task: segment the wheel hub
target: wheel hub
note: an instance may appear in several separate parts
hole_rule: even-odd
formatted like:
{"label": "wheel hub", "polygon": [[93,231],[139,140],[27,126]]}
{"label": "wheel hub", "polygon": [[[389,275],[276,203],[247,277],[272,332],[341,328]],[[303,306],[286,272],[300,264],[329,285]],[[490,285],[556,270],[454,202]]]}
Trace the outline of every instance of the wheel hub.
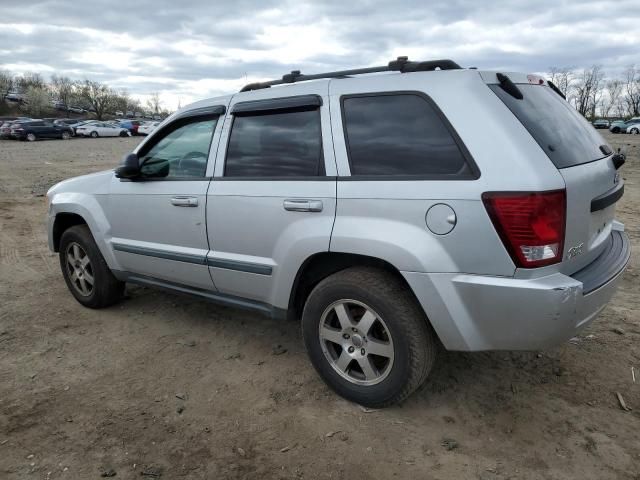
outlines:
{"label": "wheel hub", "polygon": [[373,385],[381,382],[387,377],[391,370],[395,356],[393,342],[388,328],[385,322],[372,308],[357,300],[339,300],[330,305],[322,315],[319,327],[319,334],[321,346],[326,359],[334,370],[342,377],[352,383],[362,385]]}
{"label": "wheel hub", "polygon": [[356,333],[357,334],[352,335],[351,337],[351,341],[354,347],[359,348],[363,345],[365,340],[361,335]]}

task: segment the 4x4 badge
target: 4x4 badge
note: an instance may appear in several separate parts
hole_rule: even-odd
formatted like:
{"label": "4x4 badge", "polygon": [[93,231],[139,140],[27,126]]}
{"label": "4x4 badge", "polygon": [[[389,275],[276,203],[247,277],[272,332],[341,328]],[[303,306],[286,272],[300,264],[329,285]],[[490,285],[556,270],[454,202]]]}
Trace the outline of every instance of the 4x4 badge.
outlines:
{"label": "4x4 badge", "polygon": [[569,259],[573,258],[583,253],[583,251],[584,243],[581,243],[578,245],[570,248],[567,255]]}

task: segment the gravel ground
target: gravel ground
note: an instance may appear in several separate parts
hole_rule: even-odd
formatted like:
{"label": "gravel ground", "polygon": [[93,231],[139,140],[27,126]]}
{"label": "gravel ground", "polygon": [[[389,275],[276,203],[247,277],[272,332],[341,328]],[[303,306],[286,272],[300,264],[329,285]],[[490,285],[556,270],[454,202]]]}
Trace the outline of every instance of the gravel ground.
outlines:
{"label": "gravel ground", "polygon": [[[140,138],[24,142],[0,141],[0,479],[90,479],[116,475],[116,479],[176,478],[463,479],[640,479],[640,343],[638,275],[640,248],[640,136],[609,136],[611,144],[629,143],[629,159],[623,170],[628,188],[617,209],[636,249],[616,297],[590,329],[573,342],[542,353],[445,353],[424,389],[400,406],[380,411],[366,411],[333,395],[317,376],[306,359],[297,324],[270,320],[253,314],[140,287],[129,287],[127,300],[112,308],[95,312],[79,306],[65,288],[56,256],[47,250],[44,223],[46,204],[43,195],[49,186],[62,179],[115,166],[122,155],[133,148]],[[621,409],[616,392],[622,396],[630,411]]]}

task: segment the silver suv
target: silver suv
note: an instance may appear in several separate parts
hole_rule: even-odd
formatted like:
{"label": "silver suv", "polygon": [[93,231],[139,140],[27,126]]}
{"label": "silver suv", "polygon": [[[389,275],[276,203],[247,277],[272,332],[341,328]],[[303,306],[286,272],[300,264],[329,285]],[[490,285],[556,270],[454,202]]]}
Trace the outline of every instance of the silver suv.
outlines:
{"label": "silver suv", "polygon": [[381,407],[403,400],[426,381],[440,347],[461,351],[543,349],[567,340],[591,322],[611,298],[630,256],[629,241],[615,215],[615,204],[624,191],[618,171],[625,157],[614,153],[595,129],[567,104],[554,86],[538,76],[463,69],[450,60],[411,62],[402,57],[382,67],[309,75],[293,72],[276,81],[247,85],[240,93],[198,102],[171,115],[126,158],[118,169],[64,181],[49,190],[48,228],[50,249],[58,253],[64,278],[75,299],[89,308],[107,307],[120,299],[126,282],[158,287],[301,322],[302,334],[311,361],[322,378],[340,395],[366,406]]}

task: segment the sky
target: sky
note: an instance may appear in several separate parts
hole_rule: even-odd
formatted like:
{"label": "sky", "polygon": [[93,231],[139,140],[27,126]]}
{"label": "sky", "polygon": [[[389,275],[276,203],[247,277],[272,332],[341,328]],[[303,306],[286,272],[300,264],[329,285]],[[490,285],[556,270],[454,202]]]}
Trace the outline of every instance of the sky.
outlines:
{"label": "sky", "polygon": [[126,2],[96,0],[66,1],[0,0],[0,68],[18,74],[28,71],[102,81],[144,101],[148,93],[159,92],[165,108],[174,109],[200,99],[237,91],[248,82],[278,78],[294,69],[309,73],[385,64],[401,54],[415,60],[450,58],[463,66],[543,73],[553,66],[583,68],[599,63],[610,77],[620,74],[629,64],[640,65],[640,0],[511,0],[386,1],[330,0],[321,2],[257,0],[138,0]]}

